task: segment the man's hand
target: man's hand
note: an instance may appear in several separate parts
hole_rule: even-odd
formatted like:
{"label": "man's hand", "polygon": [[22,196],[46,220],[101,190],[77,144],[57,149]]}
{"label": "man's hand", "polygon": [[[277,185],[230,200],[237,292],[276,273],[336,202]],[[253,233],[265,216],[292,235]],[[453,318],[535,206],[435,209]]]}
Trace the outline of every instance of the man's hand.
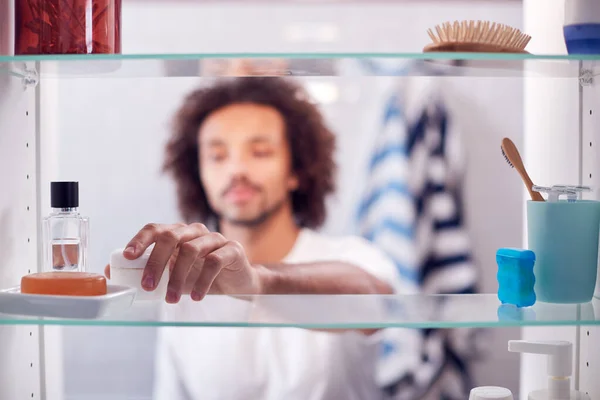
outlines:
{"label": "man's hand", "polygon": [[183,293],[191,292],[191,298],[197,301],[202,300],[207,293],[235,295],[252,295],[261,293],[266,270],[264,267],[251,265],[242,246],[238,242],[229,241],[219,233],[209,231],[203,224],[195,223],[190,225],[180,224],[173,225],[155,224],[148,224],[131,239],[123,253],[127,259],[137,259],[150,245],[155,244],[143,273],[142,287],[150,292],[156,288],[165,268],[170,268],[170,277],[167,290],[166,301],[170,303],[177,303]]}

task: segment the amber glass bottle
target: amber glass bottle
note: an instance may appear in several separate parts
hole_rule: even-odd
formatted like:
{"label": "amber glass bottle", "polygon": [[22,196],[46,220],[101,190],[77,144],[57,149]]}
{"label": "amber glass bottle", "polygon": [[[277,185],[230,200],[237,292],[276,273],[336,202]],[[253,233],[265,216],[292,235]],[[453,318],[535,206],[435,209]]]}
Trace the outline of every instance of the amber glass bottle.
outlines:
{"label": "amber glass bottle", "polygon": [[15,15],[15,55],[45,54],[86,54],[101,53],[108,54],[121,52],[121,0],[16,0]]}

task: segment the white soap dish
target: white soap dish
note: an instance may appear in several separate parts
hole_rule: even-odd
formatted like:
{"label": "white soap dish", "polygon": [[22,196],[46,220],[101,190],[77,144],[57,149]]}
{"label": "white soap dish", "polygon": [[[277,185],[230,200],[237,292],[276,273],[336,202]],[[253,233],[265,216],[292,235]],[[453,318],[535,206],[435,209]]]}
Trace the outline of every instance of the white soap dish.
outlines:
{"label": "white soap dish", "polygon": [[109,285],[107,287],[107,294],[99,296],[74,296],[25,294],[21,293],[19,286],[8,289],[0,290],[0,314],[13,314],[30,316],[62,318],[95,319],[122,312],[131,306],[136,296],[136,289],[123,285]]}

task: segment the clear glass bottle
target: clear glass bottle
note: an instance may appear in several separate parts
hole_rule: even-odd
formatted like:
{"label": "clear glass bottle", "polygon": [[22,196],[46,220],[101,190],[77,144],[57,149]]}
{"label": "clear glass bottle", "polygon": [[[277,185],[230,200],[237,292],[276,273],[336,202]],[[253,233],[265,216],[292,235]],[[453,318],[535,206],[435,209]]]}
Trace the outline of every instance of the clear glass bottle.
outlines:
{"label": "clear glass bottle", "polygon": [[87,266],[89,231],[89,219],[78,212],[79,202],[78,182],[51,182],[51,203],[52,211],[43,221],[44,271],[85,271]]}

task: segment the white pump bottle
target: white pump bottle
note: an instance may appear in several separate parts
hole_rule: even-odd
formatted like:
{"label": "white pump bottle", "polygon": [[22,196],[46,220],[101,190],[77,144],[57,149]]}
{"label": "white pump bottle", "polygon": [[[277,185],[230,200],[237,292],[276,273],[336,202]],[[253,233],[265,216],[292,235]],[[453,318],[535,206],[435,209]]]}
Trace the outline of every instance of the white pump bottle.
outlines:
{"label": "white pump bottle", "polygon": [[591,400],[588,395],[579,391],[571,390],[571,377],[573,368],[572,353],[572,343],[565,341],[538,341],[510,340],[508,343],[508,351],[512,352],[542,354],[547,355],[548,388],[540,390],[532,391],[528,396],[528,400]]}

